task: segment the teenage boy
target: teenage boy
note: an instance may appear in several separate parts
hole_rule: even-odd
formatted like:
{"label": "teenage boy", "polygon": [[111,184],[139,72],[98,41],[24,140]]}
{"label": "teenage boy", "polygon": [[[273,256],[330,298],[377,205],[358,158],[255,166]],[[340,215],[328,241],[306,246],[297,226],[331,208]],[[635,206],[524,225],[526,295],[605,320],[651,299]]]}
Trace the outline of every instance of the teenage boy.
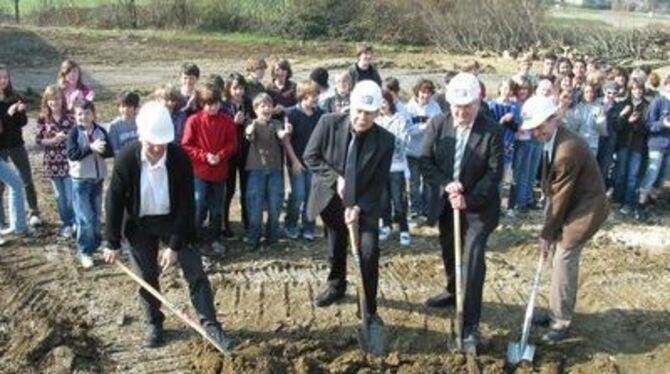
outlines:
{"label": "teenage boy", "polygon": [[377,70],[373,64],[372,66],[373,56],[373,49],[371,45],[363,43],[357,46],[356,53],[358,61],[348,68],[348,72],[351,78],[351,80],[354,86],[361,81],[368,80],[372,80],[380,86],[382,85],[382,80]]}
{"label": "teenage boy", "polygon": [[119,96],[117,102],[120,115],[109,124],[109,139],[114,153],[117,153],[126,145],[137,140],[137,127],[135,121],[136,114],[140,101],[139,95],[134,92],[123,91]]}
{"label": "teenage boy", "polygon": [[204,241],[208,236],[204,231],[203,226],[207,210],[209,214],[209,225],[210,237],[214,240],[213,248],[220,248],[220,252],[225,251],[221,243],[222,213],[221,207],[225,190],[225,183],[228,176],[228,159],[238,151],[238,144],[236,128],[232,118],[221,110],[221,91],[210,85],[205,85],[197,91],[198,103],[203,109],[187,120],[182,142],[182,146],[192,160],[194,170],[196,235],[199,241]]}
{"label": "teenage boy", "polygon": [[200,76],[200,69],[196,64],[190,63],[183,64],[180,76],[181,80],[181,88],[180,90],[182,97],[180,108],[183,111],[189,116],[193,114],[197,111],[197,98],[196,85]]}
{"label": "teenage boy", "polygon": [[[302,160],[305,149],[312,133],[323,113],[318,106],[319,87],[312,81],[304,81],[297,85],[297,94],[298,104],[288,110],[288,122],[293,126],[293,132],[290,136],[290,141],[286,142],[287,155],[290,162],[289,173],[291,188],[285,221],[286,235],[293,240],[301,236],[306,240],[311,241],[315,239],[315,222],[308,219],[306,213],[312,178],[312,174],[305,166]],[[299,228],[299,221],[302,221]]]}

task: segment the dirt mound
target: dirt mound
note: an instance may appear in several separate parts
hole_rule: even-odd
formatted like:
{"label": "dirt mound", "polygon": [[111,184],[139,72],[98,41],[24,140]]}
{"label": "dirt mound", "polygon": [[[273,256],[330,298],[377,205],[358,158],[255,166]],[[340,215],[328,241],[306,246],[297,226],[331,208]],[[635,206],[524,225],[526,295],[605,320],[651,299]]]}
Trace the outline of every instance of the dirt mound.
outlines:
{"label": "dirt mound", "polygon": [[392,352],[382,357],[373,357],[362,354],[353,338],[344,345],[335,340],[330,344],[307,339],[296,340],[276,339],[260,342],[245,341],[239,346],[231,357],[225,357],[205,343],[192,343],[192,354],[193,370],[203,373],[293,373],[301,374],[314,373],[367,373],[388,372],[411,373],[437,373],[462,372],[503,373],[504,361],[484,356],[474,359],[458,354],[415,355]]}
{"label": "dirt mound", "polygon": [[[98,342],[88,334],[89,327],[78,308],[69,308],[53,297],[46,291],[34,283],[35,279],[28,279],[0,264],[0,281],[5,284],[0,290],[0,299],[7,300],[0,313],[0,371],[13,372],[69,373],[76,369],[89,371],[98,369],[99,361]],[[46,264],[40,262],[32,263],[33,258],[25,257],[23,262],[30,263],[30,268]]]}

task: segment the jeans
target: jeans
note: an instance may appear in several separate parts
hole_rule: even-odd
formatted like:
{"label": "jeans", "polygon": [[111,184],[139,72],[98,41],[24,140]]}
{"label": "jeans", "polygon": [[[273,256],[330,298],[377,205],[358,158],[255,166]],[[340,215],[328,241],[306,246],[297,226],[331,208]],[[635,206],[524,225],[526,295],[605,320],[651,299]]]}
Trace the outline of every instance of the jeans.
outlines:
{"label": "jeans", "polygon": [[642,153],[623,148],[617,152],[614,192],[614,197],[615,201],[632,207],[636,201],[635,197],[639,182],[640,167],[642,162]]}
{"label": "jeans", "polygon": [[641,183],[640,190],[648,194],[656,184],[662,186],[665,179],[670,177],[670,154],[667,154],[662,151],[649,151],[648,166]]}
{"label": "jeans", "polygon": [[247,176],[247,185],[246,198],[247,216],[249,221],[248,240],[250,244],[255,245],[259,244],[262,233],[262,219],[265,205],[268,209],[268,220],[266,225],[265,236],[268,243],[275,243],[279,237],[280,230],[279,225],[279,217],[281,212],[284,194],[283,189],[283,177],[282,170],[249,170]]}
{"label": "jeans", "polygon": [[205,240],[205,233],[203,227],[207,212],[209,214],[209,229],[215,239],[220,236],[222,225],[222,208],[225,191],[226,181],[212,182],[203,180],[195,176],[194,181],[195,207],[195,217],[196,233],[198,240]]}
{"label": "jeans", "polygon": [[540,165],[542,160],[543,148],[543,144],[532,138],[531,143],[530,161],[529,180],[529,186],[527,203],[530,204],[536,203],[535,202],[533,191],[540,169]]}
{"label": "jeans", "polygon": [[101,226],[100,221],[103,180],[89,179],[80,179],[74,178],[72,182],[74,212],[78,230],[76,240],[79,253],[89,255],[93,253],[101,244]]}
{"label": "jeans", "polygon": [[51,182],[54,192],[57,204],[59,214],[63,228],[70,227],[75,223],[73,207],[72,179],[69,177],[57,177],[51,178]]}
{"label": "jeans", "polygon": [[410,175],[409,182],[410,205],[411,213],[414,215],[427,215],[428,205],[430,202],[430,193],[429,186],[425,183],[423,183],[423,179],[420,170],[420,160],[418,157],[408,156],[407,157]]}
{"label": "jeans", "polygon": [[613,135],[608,137],[601,137],[599,141],[597,159],[605,184],[606,188],[612,187],[611,169],[613,162],[615,150],[615,144],[616,140]]}
{"label": "jeans", "polygon": [[508,209],[512,209],[527,206],[532,195],[532,188],[530,172],[530,167],[532,147],[532,140],[518,140],[515,146],[513,164],[514,196],[510,196]]}
{"label": "jeans", "polygon": [[[0,157],[5,161],[11,160],[19,173],[25,189],[25,195],[28,203],[29,209],[28,211],[29,215],[38,215],[37,197],[35,187],[33,182],[31,169],[27,151],[24,146],[19,146],[17,147],[0,149]],[[0,224],[5,222],[3,199],[0,198]],[[4,183],[0,183],[0,197],[4,195]]]}
{"label": "jeans", "polygon": [[407,215],[408,211],[406,187],[405,173],[401,171],[399,172],[391,172],[389,176],[389,180],[382,193],[382,200],[381,204],[383,225],[390,227],[394,221],[399,223],[401,233],[403,232],[409,231]]}
{"label": "jeans", "polygon": [[298,220],[301,219],[302,225],[301,233],[307,233],[314,234],[315,228],[315,222],[307,219],[307,204],[310,192],[312,173],[307,170],[299,174],[294,174],[289,172],[291,191],[289,195],[288,203],[285,220],[285,224],[287,231],[292,231],[297,232],[298,226]]}
{"label": "jeans", "polygon": [[[27,226],[26,219],[24,201],[24,188],[22,180],[12,167],[7,162],[0,160],[0,182],[9,185],[10,189],[10,205],[9,209],[10,217],[10,227],[16,232],[23,232],[27,230]],[[2,200],[0,194],[0,201]]]}

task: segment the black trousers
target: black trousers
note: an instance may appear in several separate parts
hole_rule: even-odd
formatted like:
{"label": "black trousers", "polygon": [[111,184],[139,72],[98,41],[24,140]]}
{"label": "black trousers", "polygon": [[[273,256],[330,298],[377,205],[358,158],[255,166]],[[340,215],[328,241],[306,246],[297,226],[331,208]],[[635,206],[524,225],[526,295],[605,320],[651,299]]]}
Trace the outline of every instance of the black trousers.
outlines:
{"label": "black trousers", "polygon": [[229,165],[228,178],[226,182],[226,189],[223,207],[223,225],[225,229],[230,229],[230,208],[235,192],[235,188],[237,180],[237,174],[239,174],[241,216],[244,229],[247,230],[248,220],[247,221],[246,196],[247,174],[245,169],[246,159],[241,151],[239,152],[229,160]]}
{"label": "black trousers", "polygon": [[[348,240],[348,230],[344,220],[344,206],[339,196],[335,196],[321,213],[321,217],[325,227],[331,269],[328,278],[329,287],[338,292],[344,292],[346,288],[346,271]],[[375,315],[377,307],[376,297],[377,293],[379,273],[378,269],[379,263],[378,228],[367,228],[362,226],[359,232],[359,254],[361,269],[361,276],[364,282],[364,290],[367,301],[367,312]]]}
{"label": "black trousers", "polygon": [[[136,270],[146,282],[160,292],[159,279],[160,270],[158,260],[159,241],[167,242],[170,233],[171,225],[166,216],[142,217],[134,229],[128,230],[127,234],[131,249],[131,258]],[[214,307],[211,286],[203,268],[201,256],[187,245],[178,252],[178,262],[188,283],[191,301],[197,312],[200,322],[204,326],[218,324]],[[148,292],[140,287],[139,294],[141,303],[145,314],[146,322],[150,324],[162,325],[165,317],[160,310],[160,302]]]}
{"label": "black trousers", "polygon": [[[492,230],[479,220],[471,219],[465,214],[461,213],[462,262],[463,268],[462,274],[464,287],[464,328],[479,326],[481,312],[482,296],[486,270],[485,253],[488,237]],[[439,236],[447,282],[447,291],[455,295],[455,262],[454,239],[453,211],[446,207],[439,219]]]}

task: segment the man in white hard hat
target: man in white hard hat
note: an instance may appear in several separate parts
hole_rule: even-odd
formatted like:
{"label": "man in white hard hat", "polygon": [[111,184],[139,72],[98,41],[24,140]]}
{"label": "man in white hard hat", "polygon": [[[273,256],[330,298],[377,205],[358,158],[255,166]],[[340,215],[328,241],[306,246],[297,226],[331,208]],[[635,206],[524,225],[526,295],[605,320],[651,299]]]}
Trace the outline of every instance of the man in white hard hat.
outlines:
{"label": "man in white hard hat", "polygon": [[435,194],[429,215],[429,221],[438,220],[440,242],[447,281],[443,292],[426,300],[429,307],[442,308],[455,305],[455,285],[454,210],[460,211],[463,259],[464,310],[462,335],[464,347],[468,350],[475,350],[478,342],[478,327],[480,319],[483,287],[485,276],[485,250],[489,235],[498,226],[500,211],[500,198],[499,189],[502,177],[503,163],[501,128],[481,110],[480,83],[475,75],[468,73],[458,73],[447,86],[446,97],[450,105],[450,113],[434,117],[429,123],[422,146],[422,171],[426,179],[440,194]]}
{"label": "man in white hard hat", "polygon": [[609,208],[605,188],[597,161],[585,140],[565,127],[558,113],[558,108],[551,98],[535,96],[526,101],[522,109],[522,130],[532,131],[534,137],[543,144],[545,179],[543,188],[547,201],[544,223],[539,237],[539,249],[547,256],[550,252],[550,248],[555,245],[549,300],[551,316],[538,315],[533,322],[540,325],[550,325],[550,330],[543,336],[543,340],[549,343],[558,342],[567,336],[574,312],[578,282],[579,258],[584,245],[597,231],[608,216]]}
{"label": "man in white hard hat", "polygon": [[380,108],[382,98],[381,89],[374,81],[367,80],[357,83],[352,92],[350,113],[325,114],[318,123],[308,143],[303,156],[305,163],[313,174],[311,194],[308,205],[308,218],[313,219],[320,215],[324,223],[327,235],[330,265],[327,288],[315,299],[316,306],[325,307],[344,297],[346,286],[347,224],[358,221],[359,225],[360,260],[368,305],[366,313],[371,316],[370,321],[381,326],[381,320],[376,314],[376,296],[378,284],[378,263],[379,259],[378,232],[382,191],[388,180],[395,140],[392,134],[374,122]]}
{"label": "man in white hard hat", "polygon": [[[189,158],[178,145],[173,144],[174,130],[170,115],[166,108],[158,102],[149,102],[140,109],[137,119],[139,142],[129,145],[117,156],[106,198],[106,247],[102,253],[106,262],[112,263],[118,258],[120,246],[122,229],[130,244],[131,260],[142,278],[155,289],[159,290],[159,274],[169,269],[175,262],[179,262],[189,286],[192,302],[207,333],[225,349],[232,349],[234,342],[222,329],[216,318],[211,287],[203,268],[201,257],[189,244],[193,239],[195,227],[194,212],[193,169]],[[160,302],[145,290],[140,288],[140,297],[146,318],[146,346],[155,347],[163,344],[163,326],[164,316],[160,309]],[[159,254],[159,242],[168,246]],[[124,211],[127,215],[127,222],[123,225]]]}

